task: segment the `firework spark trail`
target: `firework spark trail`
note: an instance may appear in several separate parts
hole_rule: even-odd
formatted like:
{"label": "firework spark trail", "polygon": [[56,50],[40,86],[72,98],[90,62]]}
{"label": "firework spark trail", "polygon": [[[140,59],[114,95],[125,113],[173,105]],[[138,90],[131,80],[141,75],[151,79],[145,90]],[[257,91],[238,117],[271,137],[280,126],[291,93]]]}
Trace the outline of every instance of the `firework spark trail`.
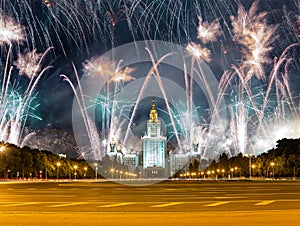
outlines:
{"label": "firework spark trail", "polygon": [[[65,75],[61,74],[60,77],[62,77],[64,81],[65,81],[69,84],[72,89],[79,107],[81,114],[82,115],[85,127],[88,134],[88,136],[92,150],[95,159],[99,159],[100,156],[101,158],[101,152],[99,157],[97,154],[97,150],[99,149],[100,145],[100,139],[98,135],[97,131],[94,125],[93,124],[92,120],[90,120],[89,116],[87,113],[86,108],[84,108],[85,105],[84,100],[84,96],[83,96],[81,91],[77,92],[75,87],[70,79]],[[78,85],[79,89],[81,89],[81,86],[79,81]],[[78,83],[79,79],[78,76],[77,79],[76,77]],[[75,73],[77,77],[77,72],[75,72]],[[80,94],[80,98],[79,96]]]}
{"label": "firework spark trail", "polygon": [[124,144],[128,143],[127,142],[128,137],[131,126],[132,125],[134,116],[135,116],[138,105],[142,97],[146,87],[151,77],[155,70],[155,66],[156,67],[166,58],[176,53],[170,52],[172,53],[168,53],[160,58],[161,59],[158,59],[156,64],[152,65],[152,66],[148,72],[146,76],[145,80],[140,90],[135,104],[128,124],[124,139]]}
{"label": "firework spark trail", "polygon": [[228,88],[231,81],[235,75],[238,75],[239,82],[238,89],[238,104],[235,110],[231,111],[232,115],[234,112],[236,122],[235,127],[237,143],[236,144],[239,148],[240,153],[244,153],[245,149],[247,146],[247,130],[248,120],[247,109],[245,101],[245,91],[251,103],[258,118],[261,119],[263,114],[263,109],[260,111],[253,97],[251,89],[248,83],[250,83],[252,77],[254,76],[258,79],[265,79],[264,69],[264,65],[270,63],[270,59],[268,58],[268,54],[273,48],[271,44],[276,36],[274,34],[277,28],[276,26],[267,25],[266,17],[267,13],[265,12],[258,13],[257,1],[255,1],[248,12],[240,5],[238,7],[238,13],[236,17],[230,16],[233,28],[233,38],[235,42],[239,44],[242,48],[243,59],[239,66],[232,66],[235,72],[231,74],[225,73],[223,75],[220,82],[220,87],[223,92]]}
{"label": "firework spark trail", "polygon": [[[239,81],[238,94],[241,104],[232,111],[232,124],[241,126],[250,127],[251,119],[243,120],[243,113],[250,108],[256,113],[252,118],[258,117],[260,122],[256,129],[260,127],[267,127],[265,121],[266,117],[273,117],[269,111],[274,86],[276,90],[275,96],[277,105],[278,121],[285,117],[288,112],[288,108],[296,113],[298,112],[293,95],[293,91],[289,84],[288,70],[291,60],[287,55],[281,60],[275,59],[273,70],[270,75],[265,74],[270,60],[268,56],[272,49],[271,44],[275,37],[276,26],[270,26],[266,24],[266,12],[258,13],[258,0],[254,3],[248,12],[242,8],[240,1],[236,0],[232,1],[193,1],[183,2],[179,0],[169,1],[156,0],[152,1],[126,1],[122,0],[110,1],[88,1],[74,0],[72,5],[69,0],[61,0],[50,6],[43,13],[43,19],[37,18],[31,8],[31,1],[27,0],[7,1],[2,6],[2,12],[10,12],[20,24],[26,24],[26,30],[22,30],[22,27],[16,24],[15,31],[22,31],[23,39],[2,43],[11,47],[13,43],[25,40],[25,31],[27,44],[34,49],[40,41],[44,47],[55,42],[59,45],[66,56],[75,49],[76,53],[90,54],[89,47],[100,42],[107,43],[113,47],[117,45],[119,28],[128,25],[133,40],[158,38],[182,44],[181,40],[191,39],[189,32],[196,29],[204,57],[210,58],[210,49],[201,46],[216,40],[216,36],[209,32],[220,31],[220,25],[217,21],[222,21],[222,27],[229,30],[222,35],[227,40],[226,34],[232,35],[243,55],[239,65],[231,68],[227,75],[221,76],[220,89],[223,93],[219,94],[215,104],[213,115],[217,114],[221,99],[231,89],[234,78]],[[114,117],[117,103],[113,101],[120,84],[115,85],[114,95],[109,95],[109,86],[107,82],[107,97],[103,108],[106,114],[106,127],[115,126]],[[10,96],[10,81],[12,69],[9,65],[9,59],[13,58],[14,47],[9,52],[2,83],[1,97],[3,101]],[[262,104],[254,98],[251,82],[255,79],[268,81]],[[186,99],[193,94],[193,79],[189,84],[186,72],[185,71]],[[238,13],[237,17],[231,16],[232,28],[229,24],[228,16],[234,14],[238,4]],[[191,73],[197,73],[204,85],[205,77],[193,69]],[[28,94],[36,77],[30,80],[26,93]],[[211,23],[205,22],[209,18],[213,18]],[[250,138],[252,131],[247,131]],[[23,109],[19,105],[18,112]],[[188,108],[192,112],[191,104]],[[13,120],[10,120],[9,124],[13,124]],[[26,112],[29,108],[24,106]],[[71,45],[75,48],[67,48]],[[236,130],[234,136],[238,136]],[[108,81],[113,79],[107,77]],[[21,95],[24,101],[25,96]],[[199,20],[197,25],[197,15]]]}
{"label": "firework spark trail", "polygon": [[[133,68],[127,67],[123,69],[120,68],[120,64],[123,63],[121,59],[116,66],[115,62],[114,62],[107,58],[99,57],[86,62],[84,65],[84,73],[91,76],[99,76],[107,78],[106,87],[107,97],[105,106],[106,122],[107,123],[106,128],[111,128],[109,133],[110,133],[108,139],[111,139],[116,131],[115,132],[112,128],[115,128],[114,124],[116,120],[115,119],[115,115],[117,100],[116,100],[120,82],[127,82],[136,79],[130,75],[135,69]],[[114,90],[112,98],[110,97],[109,93],[110,89],[109,86],[112,82],[114,85]],[[112,107],[110,104],[110,99],[112,99]],[[111,110],[108,115],[108,112],[110,107],[111,106]],[[102,129],[106,130],[105,128]]]}
{"label": "firework spark trail", "polygon": [[[91,60],[87,61],[83,64],[84,68],[84,74],[86,74],[89,76],[99,76],[104,78],[108,81],[110,80],[111,76],[113,76],[116,67],[114,62],[107,58],[103,57],[99,57],[97,58],[92,58]],[[110,116],[107,112],[109,108],[110,104],[110,97],[109,95],[110,91],[110,87],[108,82],[107,81],[106,84],[106,94],[107,94],[104,105],[108,107],[104,107],[106,118],[106,128],[109,128]]]}
{"label": "firework spark trail", "polygon": [[[189,85],[190,86],[186,89],[189,90],[189,99],[187,99],[187,101],[189,104],[188,110],[189,114],[189,118],[190,126],[189,124],[190,131],[192,130],[193,124],[193,81],[194,67],[195,57],[197,60],[202,59],[209,62],[210,60],[210,50],[206,48],[201,46],[200,44],[196,44],[196,43],[191,42],[187,45],[186,50],[192,57],[191,66],[190,80]],[[191,146],[193,138],[193,134],[192,131],[189,136],[189,145]],[[188,84],[185,85],[188,86]]]}
{"label": "firework spark trail", "polygon": [[26,121],[28,116],[39,119],[36,115],[32,114],[31,111],[35,111],[37,106],[32,106],[31,103],[35,97],[27,97],[31,99],[25,105],[24,96],[20,95],[17,90],[16,90],[12,89],[8,90],[7,94],[5,98],[1,98],[2,104],[5,109],[0,111],[1,122],[0,125],[1,130],[0,137],[1,140],[7,142],[20,146],[21,140],[23,133]]}
{"label": "firework spark trail", "polygon": [[288,74],[288,67],[291,63],[294,60],[292,59],[288,59],[285,65],[283,77],[283,81],[284,85],[287,90],[289,96],[289,100],[291,100],[287,103],[292,106],[290,108],[295,112],[293,113],[297,114],[297,111],[295,103],[293,98],[291,89],[290,88]]}
{"label": "firework spark trail", "polygon": [[275,32],[278,26],[267,25],[267,21],[266,19],[267,13],[265,12],[258,13],[258,1],[255,1],[247,13],[241,4],[238,8],[238,13],[237,17],[231,16],[232,25],[233,27],[234,41],[241,45],[243,54],[245,58],[241,66],[248,70],[245,77],[245,82],[247,82],[255,75],[259,79],[265,79],[265,77],[263,65],[271,62],[267,54],[274,48],[271,45],[276,37]]}
{"label": "firework spark trail", "polygon": [[270,93],[272,87],[276,76],[278,76],[278,72],[280,68],[287,60],[286,56],[287,56],[288,51],[292,48],[293,48],[300,45],[296,43],[290,45],[284,50],[279,59],[276,58],[274,61],[274,65],[272,71],[271,71],[269,80],[268,85],[266,92],[266,95],[263,102],[262,108],[262,112],[264,112],[267,104]]}
{"label": "firework spark trail", "polygon": [[[113,98],[112,103],[111,117],[110,122],[110,127],[113,127],[113,123],[114,121],[116,108],[117,100],[116,101],[118,89],[120,81],[121,82],[125,82],[130,81],[136,79],[130,75],[135,69],[133,68],[127,67],[124,69],[120,69],[120,65],[122,62],[122,60],[120,60],[117,65],[113,73],[108,81],[108,83],[111,82],[113,82],[115,87],[114,90]],[[114,131],[110,131],[110,135],[109,139],[113,138],[112,137],[111,134],[114,134]]]}
{"label": "firework spark trail", "polygon": [[178,143],[179,149],[180,150],[182,150],[182,148],[179,136],[177,130],[174,120],[172,111],[167,98],[166,92],[162,83],[161,79],[160,74],[157,67],[159,65],[155,63],[155,60],[152,54],[148,48],[146,48],[147,51],[151,59],[152,63],[153,66],[154,64],[154,72],[156,76],[155,77],[158,83],[160,89],[163,95],[164,100],[168,111],[169,115],[174,131]]}
{"label": "firework spark trail", "polygon": [[[186,95],[186,100],[190,99],[187,97],[189,97],[188,88],[189,87],[188,76],[186,63],[184,58],[183,56],[183,60],[184,74],[185,89]],[[188,105],[188,101],[186,104],[186,105],[187,110],[189,106]]]}
{"label": "firework spark trail", "polygon": [[[11,51],[12,46],[14,42],[20,42],[24,40],[23,27],[20,25],[14,22],[14,20],[8,17],[4,18],[1,14],[0,23],[0,44],[9,44],[9,47],[6,58],[6,62],[2,81],[1,98],[1,110],[0,108],[2,118],[1,123],[2,132],[1,133],[1,137],[3,141],[12,143],[19,146],[21,141],[23,131],[25,126],[24,121],[26,122],[30,107],[32,99],[32,93],[40,77],[36,81],[33,86],[28,85],[28,89],[30,89],[30,93],[24,93],[23,97],[20,96],[18,100],[16,101],[17,105],[12,104],[15,113],[11,114],[5,109],[10,106],[9,99],[9,90],[10,80],[12,72],[13,66],[9,66],[9,62]],[[40,76],[48,69],[49,68],[45,68]],[[9,67],[9,71],[7,71]],[[10,117],[7,119],[5,118]]]}

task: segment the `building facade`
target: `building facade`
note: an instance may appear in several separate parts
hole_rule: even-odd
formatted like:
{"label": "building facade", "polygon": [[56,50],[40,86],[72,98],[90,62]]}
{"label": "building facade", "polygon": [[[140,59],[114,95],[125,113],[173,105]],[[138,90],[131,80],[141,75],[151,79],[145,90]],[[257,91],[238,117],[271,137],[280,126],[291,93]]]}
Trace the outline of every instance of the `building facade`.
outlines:
{"label": "building facade", "polygon": [[142,146],[143,158],[143,165],[144,175],[147,177],[161,177],[165,176],[165,172],[166,164],[165,160],[166,158],[166,137],[162,136],[161,131],[161,124],[158,118],[158,114],[156,108],[154,98],[152,101],[152,108],[149,115],[149,119],[147,122],[147,129],[146,133],[142,138],[142,142],[143,148]]}

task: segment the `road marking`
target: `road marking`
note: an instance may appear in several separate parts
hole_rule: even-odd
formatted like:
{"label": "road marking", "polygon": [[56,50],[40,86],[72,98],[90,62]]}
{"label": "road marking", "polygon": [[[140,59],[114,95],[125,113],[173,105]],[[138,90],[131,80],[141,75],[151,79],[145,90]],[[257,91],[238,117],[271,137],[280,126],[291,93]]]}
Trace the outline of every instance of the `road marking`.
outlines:
{"label": "road marking", "polygon": [[228,196],[225,196],[221,197],[213,197],[216,199],[241,199],[246,197],[236,196],[230,196],[232,197]]}
{"label": "road marking", "polygon": [[10,207],[19,206],[30,205],[37,204],[40,202],[21,202],[23,203],[18,203],[3,205],[0,206],[2,207]]}
{"label": "road marking", "polygon": [[111,207],[116,207],[120,206],[131,205],[135,203],[136,202],[122,202],[122,203],[108,204],[109,205],[97,206],[100,207],[108,208]]}
{"label": "road marking", "polygon": [[165,207],[177,205],[185,203],[183,202],[172,202],[170,203],[161,204],[152,206],[150,207],[156,207],[154,208],[159,207]]}
{"label": "road marking", "polygon": [[222,202],[217,202],[205,205],[207,207],[213,207],[223,205],[231,202],[225,201],[220,201]]}
{"label": "road marking", "polygon": [[265,200],[267,201],[263,201],[255,204],[256,205],[267,205],[272,203],[276,201],[274,200]]}
{"label": "road marking", "polygon": [[49,207],[61,207],[72,206],[86,204],[89,202],[74,202],[72,203],[67,203],[54,205],[46,206]]}
{"label": "road marking", "polygon": [[165,188],[160,190],[169,191],[175,191],[179,189],[173,188]]}
{"label": "road marking", "polygon": [[153,197],[157,196],[161,196],[165,197],[169,196],[174,197],[194,197],[198,195],[192,195],[178,194],[157,194],[151,195],[153,194],[149,195],[144,195],[147,196],[155,196]]}

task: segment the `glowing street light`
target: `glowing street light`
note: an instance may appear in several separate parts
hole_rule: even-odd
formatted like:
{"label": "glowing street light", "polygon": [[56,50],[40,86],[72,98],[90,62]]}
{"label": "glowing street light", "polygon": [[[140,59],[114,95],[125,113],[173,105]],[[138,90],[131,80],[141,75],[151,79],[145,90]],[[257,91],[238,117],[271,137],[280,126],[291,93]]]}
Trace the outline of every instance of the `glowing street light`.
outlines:
{"label": "glowing street light", "polygon": [[75,172],[74,175],[74,179],[76,180],[77,171],[76,173],[76,171],[78,167],[76,164],[74,167]]}
{"label": "glowing street light", "polygon": [[112,179],[114,179],[114,175],[115,169],[113,168],[111,168],[110,171],[112,175]]}
{"label": "glowing street light", "polygon": [[253,171],[252,175],[253,173],[253,177],[255,175],[255,171],[256,165],[254,164],[253,163],[251,167]]}
{"label": "glowing street light", "polygon": [[[3,153],[5,150],[5,146],[3,145],[1,146],[0,146],[1,160],[1,166],[3,163]],[[3,179],[4,177],[4,171],[3,173]],[[3,166],[2,168],[4,168]]]}
{"label": "glowing street light", "polygon": [[275,163],[273,162],[271,162],[271,165],[273,169],[272,175],[273,173],[273,180],[274,178],[274,169]]}
{"label": "glowing street light", "polygon": [[218,178],[218,174],[219,174],[221,170],[219,169],[215,170],[217,171],[216,176],[216,181]]}
{"label": "glowing street light", "polygon": [[84,167],[84,178],[86,178],[86,173],[88,168],[86,167]]}
{"label": "glowing street light", "polygon": [[236,177],[238,177],[238,167],[236,165],[234,168]]}
{"label": "glowing street light", "polygon": [[231,168],[230,170],[232,175],[232,179],[233,177],[234,168]]}
{"label": "glowing street light", "polygon": [[98,165],[95,161],[94,165],[95,167],[95,180],[97,180],[97,173],[98,169]]}
{"label": "glowing street light", "polygon": [[58,162],[56,163],[57,167],[57,182],[59,178],[59,168],[61,164],[62,163]]}
{"label": "glowing street light", "polygon": [[249,177],[251,180],[251,174],[252,168],[251,167],[252,163],[251,165],[252,154],[250,154],[248,155],[249,159]]}
{"label": "glowing street light", "polygon": [[0,148],[0,152],[3,153],[5,150],[5,146],[3,144]]}

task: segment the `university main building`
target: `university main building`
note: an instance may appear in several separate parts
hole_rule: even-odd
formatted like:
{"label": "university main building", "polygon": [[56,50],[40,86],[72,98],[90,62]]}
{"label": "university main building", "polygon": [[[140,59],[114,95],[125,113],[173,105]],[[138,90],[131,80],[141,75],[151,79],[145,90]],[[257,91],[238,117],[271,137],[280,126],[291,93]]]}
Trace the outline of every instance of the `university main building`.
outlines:
{"label": "university main building", "polygon": [[128,167],[131,172],[136,172],[138,171],[139,177],[150,178],[157,178],[170,177],[175,173],[180,170],[186,170],[186,168],[191,161],[194,157],[200,158],[198,145],[193,145],[193,150],[185,150],[184,153],[177,153],[171,150],[167,153],[166,147],[167,139],[161,132],[161,123],[158,117],[158,113],[156,109],[155,101],[156,100],[152,99],[152,107],[150,111],[149,118],[147,121],[147,128],[144,136],[141,137],[142,144],[141,151],[137,151],[130,153],[123,154],[120,146],[118,149],[116,143],[113,138],[109,145],[110,151],[106,154],[112,159],[114,159]]}
{"label": "university main building", "polygon": [[144,176],[149,177],[161,177],[165,176],[165,172],[166,164],[165,160],[166,158],[166,137],[162,136],[161,131],[161,124],[158,118],[158,114],[156,108],[154,99],[153,97],[152,104],[152,108],[150,112],[149,119],[147,122],[147,129],[146,133],[142,138],[142,146],[143,166]]}

